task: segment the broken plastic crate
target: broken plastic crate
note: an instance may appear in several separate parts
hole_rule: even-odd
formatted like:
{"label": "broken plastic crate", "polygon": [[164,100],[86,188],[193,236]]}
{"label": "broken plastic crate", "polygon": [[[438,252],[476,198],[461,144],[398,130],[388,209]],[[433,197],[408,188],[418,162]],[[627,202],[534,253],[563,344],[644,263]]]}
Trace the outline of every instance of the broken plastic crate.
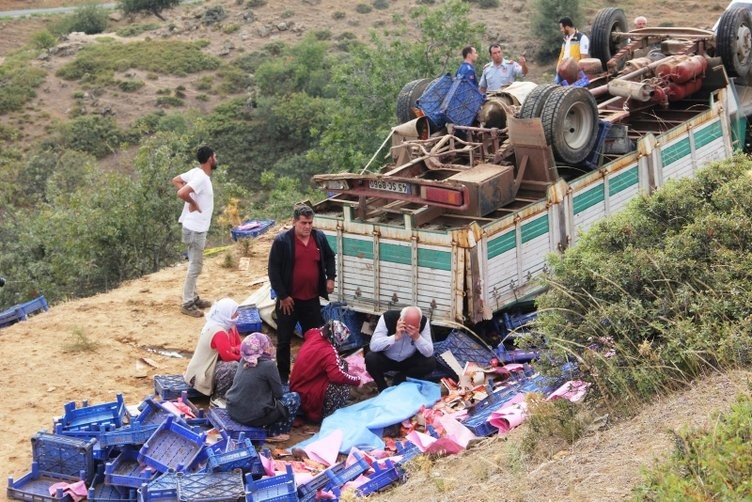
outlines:
{"label": "broken plastic crate", "polygon": [[208,459],[208,471],[213,472],[226,472],[235,469],[241,469],[247,471],[252,471],[255,465],[260,465],[258,454],[250,439],[244,438],[234,449],[218,452],[214,449],[210,448],[207,449]]}
{"label": "broken plastic crate", "polygon": [[152,467],[161,472],[165,472],[171,469],[179,472],[191,469],[194,465],[203,449],[206,437],[205,433],[197,434],[186,425],[182,425],[179,418],[173,416],[167,418],[141,448],[138,457],[139,461]]}
{"label": "broken plastic crate", "polygon": [[329,479],[328,488],[341,488],[346,483],[356,478],[361,474],[369,469],[369,465],[365,459],[356,452],[353,454],[357,461],[337,472],[327,469],[324,472]]}
{"label": "broken plastic crate", "polygon": [[168,500],[173,501],[177,500],[177,473],[173,471],[168,471],[157,477],[148,483],[142,485],[138,490],[138,498],[139,502],[148,502],[156,500]]}
{"label": "broken plastic crate", "polygon": [[154,378],[154,388],[155,394],[160,396],[164,400],[173,400],[179,397],[185,392],[188,399],[207,397],[186,383],[181,375],[156,375]]}
{"label": "broken plastic crate", "polygon": [[375,472],[368,477],[368,481],[356,487],[356,494],[360,496],[367,496],[385,488],[404,477],[404,472],[401,468],[388,459],[387,459],[384,466],[380,466],[379,463],[374,463],[373,466]]}
{"label": "broken plastic crate", "polygon": [[363,318],[361,314],[348,308],[345,304],[337,302],[331,302],[321,309],[321,313],[324,321],[335,320],[341,321],[350,331],[350,335],[347,341],[339,348],[340,353],[356,349],[361,347],[365,344],[363,339],[361,330],[363,322]]}
{"label": "broken plastic crate", "polygon": [[44,296],[41,296],[27,302],[16,305],[0,313],[0,328],[14,324],[19,321],[27,319],[28,315],[38,310],[48,311],[49,307],[48,304]]}
{"label": "broken plastic crate", "polygon": [[456,329],[451,331],[445,340],[434,343],[434,355],[439,366],[450,374],[459,377],[454,372],[440,356],[449,349],[462,368],[468,362],[475,362],[482,366],[488,365],[491,359],[497,356],[492,349],[474,340],[467,334],[460,330]]}
{"label": "broken plastic crate", "polygon": [[208,418],[216,429],[223,430],[233,439],[237,440],[242,433],[254,443],[263,443],[266,438],[266,429],[248,426],[233,421],[226,409],[220,408],[210,408],[207,414]]}
{"label": "broken plastic crate", "polygon": [[298,502],[295,479],[292,470],[291,466],[287,464],[285,474],[278,475],[271,477],[258,480],[254,480],[250,474],[246,474],[245,478],[246,482],[246,502]]}
{"label": "broken plastic crate", "polygon": [[244,221],[241,225],[234,227],[231,231],[232,240],[236,241],[241,238],[257,237],[269,230],[269,228],[276,222],[273,220],[264,220],[250,219]]}
{"label": "broken plastic crate", "polygon": [[132,448],[124,448],[114,460],[105,464],[105,480],[107,484],[126,487],[138,488],[143,484],[153,479],[158,473],[154,468],[142,465],[138,459],[138,451]]}
{"label": "broken plastic crate", "polygon": [[304,502],[315,500],[317,492],[327,486],[330,480],[326,473],[327,472],[337,473],[346,469],[343,461],[328,468],[327,470],[320,473],[304,484],[298,485],[297,490],[300,500]]}
{"label": "broken plastic crate", "polygon": [[262,331],[262,322],[258,308],[254,305],[241,305],[238,309],[238,316],[236,326],[240,334],[245,334]]}
{"label": "broken plastic crate", "polygon": [[77,481],[81,478],[72,479],[69,477],[43,473],[40,469],[38,462],[32,462],[31,471],[15,481],[11,476],[8,480],[7,497],[10,499],[23,500],[34,502],[60,502],[63,497],[63,491],[60,487],[55,495],[50,495],[49,490],[52,485],[61,482],[70,482]]}
{"label": "broken plastic crate", "polygon": [[115,401],[89,406],[87,401],[83,401],[82,408],[76,408],[76,403],[72,401],[64,405],[65,415],[58,420],[64,430],[90,430],[105,427],[118,428],[123,425],[123,420],[126,415],[126,408],[122,394],[118,393]]}
{"label": "broken plastic crate", "polygon": [[177,486],[176,491],[178,501],[213,502],[235,502],[242,499],[245,494],[242,470],[236,469],[228,472],[190,473],[177,472],[176,477]]}

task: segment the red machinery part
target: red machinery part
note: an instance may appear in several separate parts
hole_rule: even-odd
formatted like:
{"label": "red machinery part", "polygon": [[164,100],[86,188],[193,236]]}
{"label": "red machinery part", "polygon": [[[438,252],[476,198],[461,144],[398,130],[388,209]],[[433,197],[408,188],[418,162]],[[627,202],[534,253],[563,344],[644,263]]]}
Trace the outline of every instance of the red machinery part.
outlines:
{"label": "red machinery part", "polygon": [[659,76],[678,83],[686,82],[698,76],[703,75],[707,68],[708,64],[707,59],[702,56],[697,55],[688,57],[677,57],[670,61],[658,65],[655,72]]}
{"label": "red machinery part", "polygon": [[702,79],[698,78],[687,82],[670,82],[668,88],[668,97],[669,101],[679,101],[691,95],[699,90],[702,86]]}

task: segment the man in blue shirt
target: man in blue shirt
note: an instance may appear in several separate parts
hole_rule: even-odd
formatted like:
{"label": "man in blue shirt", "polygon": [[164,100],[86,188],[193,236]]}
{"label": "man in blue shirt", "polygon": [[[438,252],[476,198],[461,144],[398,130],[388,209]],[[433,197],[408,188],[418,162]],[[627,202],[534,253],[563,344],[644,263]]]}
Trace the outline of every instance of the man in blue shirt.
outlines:
{"label": "man in blue shirt", "polygon": [[478,83],[475,72],[475,68],[474,64],[478,56],[476,49],[471,46],[465,46],[462,51],[463,60],[456,73],[456,77],[461,78],[465,78],[477,87]]}
{"label": "man in blue shirt", "polygon": [[503,51],[500,44],[492,44],[489,48],[489,54],[493,60],[484,66],[479,85],[479,89],[481,93],[496,91],[511,84],[517,76],[523,76],[527,74],[528,70],[525,57],[521,55],[517,62],[503,59]]}

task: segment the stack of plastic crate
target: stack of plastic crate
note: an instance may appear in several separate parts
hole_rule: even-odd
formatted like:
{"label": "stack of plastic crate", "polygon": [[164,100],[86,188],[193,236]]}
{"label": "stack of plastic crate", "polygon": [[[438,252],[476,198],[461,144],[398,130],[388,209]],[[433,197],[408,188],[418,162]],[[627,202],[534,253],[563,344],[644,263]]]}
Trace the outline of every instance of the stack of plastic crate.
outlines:
{"label": "stack of plastic crate", "polygon": [[246,474],[245,478],[246,482],[246,502],[298,502],[298,498],[295,480],[290,464],[286,465],[286,473],[258,480],[254,480],[250,474]]}
{"label": "stack of plastic crate", "polygon": [[200,455],[204,450],[206,433],[196,433],[191,429],[178,417],[170,416],[163,421],[154,433],[139,450],[138,461],[152,467],[161,473],[170,470],[180,472],[192,469],[198,464]]}
{"label": "stack of plastic crate", "polygon": [[404,478],[405,472],[397,465],[387,458],[381,466],[379,463],[373,463],[374,473],[368,476],[368,481],[361,484],[356,487],[356,494],[360,496],[367,496],[383,489]]}
{"label": "stack of plastic crate", "polygon": [[215,428],[224,431],[233,439],[238,440],[242,432],[246,438],[250,439],[253,443],[262,444],[266,438],[266,433],[265,429],[243,425],[237,422],[233,421],[226,409],[220,408],[210,408],[207,414],[208,418]]}

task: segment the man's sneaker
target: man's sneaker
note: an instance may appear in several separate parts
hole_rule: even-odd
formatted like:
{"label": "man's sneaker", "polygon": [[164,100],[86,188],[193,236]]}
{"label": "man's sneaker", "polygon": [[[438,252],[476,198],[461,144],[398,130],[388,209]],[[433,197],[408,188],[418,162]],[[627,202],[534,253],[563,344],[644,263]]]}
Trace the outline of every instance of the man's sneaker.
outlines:
{"label": "man's sneaker", "polygon": [[208,308],[212,306],[212,302],[207,300],[202,299],[198,297],[197,297],[194,302],[195,307],[199,308],[200,309],[204,309]]}
{"label": "man's sneaker", "polygon": [[193,317],[199,318],[204,316],[204,313],[195,306],[195,304],[191,304],[187,306],[181,306],[181,313]]}

